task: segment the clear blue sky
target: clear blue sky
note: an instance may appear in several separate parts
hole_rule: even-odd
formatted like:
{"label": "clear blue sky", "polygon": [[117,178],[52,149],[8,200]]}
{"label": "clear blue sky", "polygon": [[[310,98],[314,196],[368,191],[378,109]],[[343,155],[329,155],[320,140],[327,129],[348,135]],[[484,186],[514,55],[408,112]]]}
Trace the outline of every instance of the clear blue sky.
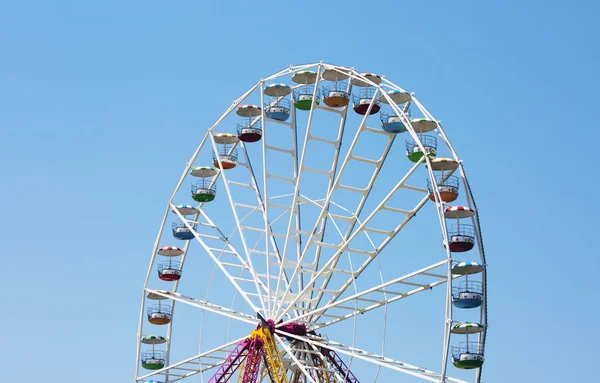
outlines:
{"label": "clear blue sky", "polygon": [[0,281],[5,297],[2,313],[4,380],[12,382],[50,381],[75,382],[131,381],[133,370],[140,293],[152,245],[164,208],[183,167],[207,128],[235,98],[261,78],[292,64],[324,61],[381,73],[415,93],[443,124],[465,164],[480,210],[489,264],[490,316],[485,382],[539,382],[592,381],[598,355],[598,283],[597,206],[592,199],[600,185],[596,177],[598,102],[598,5],[586,1],[418,2],[336,2],[130,1],[22,1],[0,1],[0,164],[4,181],[0,193],[3,205],[3,273]]}

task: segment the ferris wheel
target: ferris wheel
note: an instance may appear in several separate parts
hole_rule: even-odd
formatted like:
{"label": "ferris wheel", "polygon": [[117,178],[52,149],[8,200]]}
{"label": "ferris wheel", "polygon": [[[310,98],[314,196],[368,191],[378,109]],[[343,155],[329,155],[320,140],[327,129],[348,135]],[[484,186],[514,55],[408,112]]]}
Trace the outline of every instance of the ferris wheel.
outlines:
{"label": "ferris wheel", "polygon": [[188,163],[168,203],[153,250],[143,292],[137,342],[135,382],[172,382],[186,379],[203,382],[348,383],[384,381],[401,374],[404,381],[456,382],[481,381],[487,325],[486,263],[476,204],[461,161],[437,119],[412,94],[380,75],[322,63],[292,66],[263,79],[232,103],[204,136]]}

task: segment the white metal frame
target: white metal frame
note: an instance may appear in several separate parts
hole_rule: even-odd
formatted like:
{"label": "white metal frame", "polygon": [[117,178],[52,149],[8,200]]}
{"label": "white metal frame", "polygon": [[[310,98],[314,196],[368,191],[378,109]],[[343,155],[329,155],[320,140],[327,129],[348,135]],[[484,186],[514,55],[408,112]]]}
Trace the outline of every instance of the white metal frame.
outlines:
{"label": "white metal frame", "polygon": [[[379,86],[353,68],[317,63],[289,67],[260,81],[234,102],[208,131],[189,161],[169,201],[154,245],[143,292],[138,332],[138,343],[136,359],[136,382],[160,374],[171,382],[206,371],[222,363],[226,355],[216,359],[211,355],[218,352],[225,353],[235,346],[233,342],[177,363],[170,363],[171,338],[173,321],[167,326],[167,364],[165,368],[143,375],[139,374],[140,340],[143,332],[146,294],[152,292],[171,300],[171,310],[175,313],[175,302],[189,305],[236,321],[256,325],[255,313],[283,322],[278,327],[293,322],[305,322],[313,329],[321,329],[446,283],[444,330],[441,372],[437,373],[321,338],[291,336],[312,348],[294,349],[279,337],[274,336],[286,356],[310,382],[315,383],[308,371],[315,367],[306,355],[319,352],[318,347],[326,347],[348,356],[435,382],[464,382],[447,376],[452,314],[452,280],[457,277],[450,272],[454,261],[449,250],[443,203],[437,189],[433,188],[439,222],[446,250],[444,259],[416,271],[380,283],[373,287],[347,295],[346,291],[387,245],[408,223],[429,199],[427,189],[408,184],[417,169],[425,164],[431,182],[435,185],[436,179],[429,156],[425,156],[404,175],[371,212],[363,211],[396,136],[369,126],[369,113],[379,97],[386,98],[390,106],[408,128],[407,134],[426,152],[406,113],[410,104],[414,105],[428,118],[437,122],[436,134],[448,149],[453,159],[459,162],[458,171],[463,182],[467,205],[476,211],[473,219],[481,264],[486,262],[476,206],[462,163],[439,123],[415,96],[402,109],[386,94],[388,90],[405,90],[385,78]],[[236,248],[202,208],[193,218],[183,216],[175,210],[174,200],[204,146],[218,152],[214,137],[215,129],[254,92],[260,92],[261,108],[265,105],[263,90],[267,82],[307,69],[317,71],[317,81],[314,87],[313,100],[318,94],[322,70],[332,69],[349,75],[348,92],[352,92],[351,78],[357,78],[374,87],[374,95],[344,158],[340,161],[341,147],[351,102],[344,108],[336,109],[314,103],[309,112],[302,147],[299,147],[296,108],[291,107],[291,121],[285,122],[268,119],[263,111],[255,121],[262,120],[263,134],[261,148],[262,183],[257,178],[245,145],[240,141],[238,166],[246,177],[244,182],[230,179],[226,171],[218,171],[212,182],[222,180],[236,226],[234,232],[242,243],[242,251]],[[168,216],[172,210],[193,233],[196,240],[218,269],[223,273],[250,310],[250,314],[178,293],[179,281],[168,294],[150,288],[150,277]],[[333,146],[333,163],[322,170],[305,166],[308,145],[313,140]],[[339,114],[340,121],[336,140],[319,137],[312,132],[312,122],[317,111]],[[323,200],[316,201],[301,193],[300,187],[303,174],[309,172],[327,175],[327,194]],[[353,160],[372,165],[376,168],[363,189],[342,182],[346,169]],[[294,163],[293,180],[269,172],[267,156],[271,150],[291,154]],[[354,150],[366,132],[376,134],[386,141],[383,151],[368,158],[356,156]],[[346,215],[331,213],[337,189],[359,194],[360,201],[356,209]],[[287,181],[293,186],[291,206],[277,204],[277,196],[269,194],[268,179]],[[292,130],[293,144],[291,150],[278,146],[267,137],[270,124],[284,125]],[[396,207],[388,204],[392,197],[405,189],[424,194],[416,206]],[[314,204],[322,209],[310,232],[302,229],[300,216],[301,204]],[[399,224],[391,231],[369,226],[376,214],[383,211],[397,214]],[[256,205],[239,204],[232,190],[233,184],[253,190],[256,197]],[[484,301],[480,311],[480,322],[487,327],[487,304],[486,275],[483,271]],[[339,233],[340,243],[327,243],[324,239],[325,229],[330,226]],[[251,227],[244,222],[251,214],[261,214],[264,227]],[[357,267],[347,270],[338,269],[341,255],[347,255]],[[245,239],[249,232],[259,232],[264,243],[251,246]],[[264,273],[256,269],[253,262],[259,256],[266,257],[266,269]],[[272,224],[281,219],[287,222],[285,233],[274,231]],[[359,237],[367,238],[372,248],[366,249],[354,244]],[[331,286],[333,275],[346,277],[342,285]],[[386,236],[382,242],[376,243],[370,238],[373,233]],[[270,208],[282,209],[286,212],[276,217],[269,214]],[[192,241],[187,241],[181,261],[183,266]],[[325,259],[322,254],[325,248],[335,249],[334,254]],[[234,256],[235,262],[221,262],[222,254]],[[410,282],[416,276],[429,278],[430,282]],[[207,240],[222,242],[222,248],[208,245]],[[338,228],[342,220],[350,227],[344,231]],[[476,382],[481,380],[481,369],[477,369]],[[485,330],[480,336],[480,342],[485,343]],[[306,243],[302,243],[301,234],[307,237]],[[279,270],[272,274],[273,266]]]}

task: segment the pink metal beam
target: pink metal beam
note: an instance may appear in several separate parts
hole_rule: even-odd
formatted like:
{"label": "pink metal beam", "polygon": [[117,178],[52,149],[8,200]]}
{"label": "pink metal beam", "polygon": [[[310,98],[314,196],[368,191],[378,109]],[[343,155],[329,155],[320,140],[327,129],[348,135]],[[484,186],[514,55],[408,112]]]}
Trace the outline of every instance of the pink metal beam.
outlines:
{"label": "pink metal beam", "polygon": [[329,359],[332,364],[345,379],[346,383],[359,383],[358,379],[354,375],[343,361],[335,351],[325,348],[321,348],[321,353]]}
{"label": "pink metal beam", "polygon": [[256,336],[251,342],[248,348],[248,355],[245,363],[242,380],[242,383],[257,383],[258,375],[261,363],[262,355],[262,351],[264,344],[263,340]]}
{"label": "pink metal beam", "polygon": [[248,338],[240,342],[228,356],[226,360],[219,367],[215,373],[208,382],[211,383],[223,383],[228,381],[231,376],[238,368],[245,358],[244,352],[250,347],[252,341]]}

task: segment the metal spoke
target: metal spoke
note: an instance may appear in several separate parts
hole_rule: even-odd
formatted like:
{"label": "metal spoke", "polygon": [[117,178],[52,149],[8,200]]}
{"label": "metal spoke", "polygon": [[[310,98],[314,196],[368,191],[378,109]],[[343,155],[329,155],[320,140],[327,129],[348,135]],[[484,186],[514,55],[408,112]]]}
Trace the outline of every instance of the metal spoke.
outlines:
{"label": "metal spoke", "polygon": [[[319,337],[309,336],[303,337],[292,334],[286,334],[286,336],[311,344],[318,348],[322,348],[332,350],[338,353],[343,354],[394,370],[426,380],[433,382],[439,383],[441,375],[432,371],[399,361],[380,355],[373,354],[353,347],[346,346],[342,344],[326,340]],[[458,383],[468,383],[465,381],[453,378],[446,377],[446,380]]]}
{"label": "metal spoke", "polygon": [[[231,351],[230,350],[246,338],[242,337],[233,341],[197,355],[164,367],[164,368],[153,371],[147,374],[136,378],[136,381],[143,381],[153,376],[162,375],[177,376],[177,378],[173,378],[168,381],[179,380],[211,369],[219,366],[224,362]],[[197,368],[183,367],[189,365],[197,365],[201,359],[206,359],[206,362],[201,363],[206,366],[203,370]],[[187,371],[185,374],[178,374],[173,371],[183,371]],[[218,356],[217,354],[222,354],[222,356]]]}
{"label": "metal spoke", "polygon": [[[401,299],[406,298],[421,292],[430,290],[435,287],[447,282],[446,276],[432,273],[431,271],[447,264],[447,259],[408,274],[380,284],[352,295],[348,297],[334,301],[290,320],[285,321],[277,325],[278,328],[294,321],[301,321],[305,320],[310,323],[313,330],[319,329],[351,318]],[[320,323],[313,320],[312,318],[318,318],[326,312],[333,309],[344,310],[348,312],[340,316],[332,315],[333,319]],[[428,283],[418,282],[420,283],[412,282],[409,280],[418,276],[425,276],[431,278]],[[371,294],[391,295],[391,298],[385,299],[377,296],[368,300],[365,296]],[[363,304],[358,309],[350,305],[353,301],[357,301]],[[412,289],[399,291],[399,288],[406,287],[412,287]],[[455,274],[454,278],[460,277]]]}
{"label": "metal spoke", "polygon": [[317,383],[310,375],[308,371],[304,365],[294,354],[294,353],[277,334],[273,334],[277,342],[286,351],[288,356],[295,362],[298,367],[309,381],[312,383]]}
{"label": "metal spoke", "polygon": [[[335,267],[337,261],[344,251],[352,252],[350,245],[360,234],[368,230],[368,225],[372,218],[381,210],[385,208],[386,204],[397,191],[403,188],[407,180],[417,168],[426,156],[423,156],[420,161],[416,163],[406,176],[400,180],[390,192],[378,205],[371,213],[347,239],[341,245],[337,246],[337,250],[334,255],[330,258],[320,271],[315,274],[307,285],[291,302],[283,312],[277,319],[281,318],[281,316],[292,308],[297,302],[300,296],[306,293],[324,273],[332,271]],[[378,247],[372,256],[367,260],[368,264],[376,256],[377,252],[381,251],[393,238],[408,222],[425,203],[427,199],[424,199],[415,210],[408,212],[405,219],[389,234],[387,239]]]}
{"label": "metal spoke", "polygon": [[163,292],[159,290],[145,289],[148,292],[160,296],[192,306],[197,307],[203,310],[218,314],[224,316],[254,325],[256,325],[257,321],[255,317],[221,306],[209,302],[196,299],[179,293]]}
{"label": "metal spoke", "polygon": [[[206,214],[201,210],[201,214],[207,222],[199,225],[200,226],[207,227],[219,231],[213,236],[198,233],[194,227],[176,210],[175,211],[176,213],[185,225],[194,235],[196,239],[207,253],[221,270],[240,294],[250,306],[253,312],[257,312],[261,310],[250,300],[249,293],[242,289],[240,285],[227,269],[225,265],[218,259],[215,249],[210,247],[205,243],[204,238],[208,238],[220,240],[226,243],[229,250],[241,264],[234,266],[245,269],[253,275],[255,283],[259,285],[259,280],[254,271],[239,255],[239,254],[231,244],[222,234]],[[259,297],[261,296],[260,289],[257,289]]]}

